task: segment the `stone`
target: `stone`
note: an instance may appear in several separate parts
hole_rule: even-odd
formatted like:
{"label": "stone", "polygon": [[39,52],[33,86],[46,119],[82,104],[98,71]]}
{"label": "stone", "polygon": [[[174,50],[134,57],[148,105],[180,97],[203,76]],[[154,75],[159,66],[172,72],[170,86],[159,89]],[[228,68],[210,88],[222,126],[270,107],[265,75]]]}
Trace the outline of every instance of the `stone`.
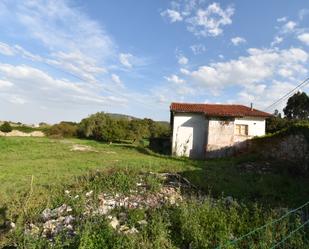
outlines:
{"label": "stone", "polygon": [[42,215],[43,221],[46,221],[52,218],[52,214],[51,209],[47,208],[42,212]]}
{"label": "stone", "polygon": [[114,216],[109,224],[116,230],[119,225],[119,220],[115,217]]}
{"label": "stone", "polygon": [[135,234],[139,232],[135,227],[131,227],[133,228],[127,230],[122,233],[126,234]]}
{"label": "stone", "polygon": [[71,215],[67,216],[66,216],[64,220],[64,224],[68,225],[74,222],[75,218]]}
{"label": "stone", "polygon": [[137,222],[139,225],[144,226],[148,224],[149,223],[145,220],[141,220]]}
{"label": "stone", "polygon": [[68,212],[72,212],[74,210],[69,206],[68,205],[66,211]]}
{"label": "stone", "polygon": [[31,234],[30,235],[34,236],[38,235],[40,231],[39,227],[35,225],[32,223],[30,223],[25,230],[26,235],[27,234]]}
{"label": "stone", "polygon": [[14,222],[10,222],[9,225],[10,228],[13,229],[17,226],[16,225]]}
{"label": "stone", "polygon": [[127,225],[122,225],[120,226],[118,231],[121,232],[125,233],[127,231],[130,229]]}

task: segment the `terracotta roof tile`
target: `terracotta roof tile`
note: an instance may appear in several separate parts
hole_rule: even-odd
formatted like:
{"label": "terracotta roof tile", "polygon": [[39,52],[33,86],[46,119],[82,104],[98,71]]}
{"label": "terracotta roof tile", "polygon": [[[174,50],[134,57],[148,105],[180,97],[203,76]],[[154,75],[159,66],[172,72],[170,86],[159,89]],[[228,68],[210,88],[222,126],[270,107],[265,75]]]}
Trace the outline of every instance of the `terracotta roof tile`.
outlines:
{"label": "terracotta roof tile", "polygon": [[204,114],[208,116],[231,117],[242,117],[246,116],[251,117],[271,117],[272,115],[268,113],[255,109],[251,110],[251,108],[243,105],[238,105],[216,104],[204,104],[182,103],[171,103],[170,110],[174,112],[187,112],[206,113]]}

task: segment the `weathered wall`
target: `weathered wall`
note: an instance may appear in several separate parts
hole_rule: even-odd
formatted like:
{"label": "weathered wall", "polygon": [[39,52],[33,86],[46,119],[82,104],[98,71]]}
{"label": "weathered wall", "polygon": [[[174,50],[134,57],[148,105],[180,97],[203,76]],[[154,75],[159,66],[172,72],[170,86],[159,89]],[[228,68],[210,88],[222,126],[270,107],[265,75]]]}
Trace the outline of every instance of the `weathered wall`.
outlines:
{"label": "weathered wall", "polygon": [[[248,145],[243,142],[256,136],[260,136],[265,135],[265,119],[262,118],[244,117],[242,118],[235,118],[234,120],[224,121],[218,119],[214,119],[210,120],[209,124],[208,141],[207,148],[206,157],[211,158],[229,156],[235,153],[239,149]],[[236,124],[248,125],[248,136],[240,135],[235,134],[236,127],[235,129]]]}
{"label": "weathered wall", "polygon": [[209,119],[209,125],[207,142],[206,151],[206,157],[212,158],[214,157],[218,157],[226,155],[226,153],[228,153],[227,149],[231,147],[234,143],[234,120],[231,120],[227,121],[211,119],[210,121]]}
{"label": "weathered wall", "polygon": [[182,113],[176,113],[174,116],[173,130],[172,147],[172,154],[179,156],[185,156],[193,158],[204,158],[207,133],[208,122],[204,115],[200,114]]}
{"label": "weathered wall", "polygon": [[[225,120],[217,118],[211,118],[209,121],[203,114],[181,113],[176,113],[174,116],[172,146],[172,154],[179,156],[185,156],[195,158],[202,158],[209,157],[207,158],[222,157],[232,155],[238,149],[245,145],[247,145],[243,142],[256,136],[260,136],[265,134],[265,119],[261,118],[254,118],[248,117]],[[235,124],[241,124],[248,125],[248,136],[235,135]]]}

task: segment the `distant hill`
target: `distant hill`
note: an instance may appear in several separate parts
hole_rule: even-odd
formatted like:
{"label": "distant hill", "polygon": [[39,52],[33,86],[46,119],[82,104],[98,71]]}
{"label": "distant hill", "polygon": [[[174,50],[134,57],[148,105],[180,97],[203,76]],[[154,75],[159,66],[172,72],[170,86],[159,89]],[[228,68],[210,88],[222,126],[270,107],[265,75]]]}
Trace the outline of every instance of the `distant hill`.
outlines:
{"label": "distant hill", "polygon": [[[128,121],[135,120],[141,120],[141,118],[139,118],[132,116],[123,114],[113,113],[105,113],[109,116],[114,119],[120,120],[121,119],[130,120]],[[166,126],[169,125],[169,122],[165,121],[155,121],[155,122]]]}
{"label": "distant hill", "polygon": [[129,115],[122,114],[112,113],[106,113],[107,115],[114,119],[120,120],[123,119],[131,121],[132,120],[136,120],[140,119]]}

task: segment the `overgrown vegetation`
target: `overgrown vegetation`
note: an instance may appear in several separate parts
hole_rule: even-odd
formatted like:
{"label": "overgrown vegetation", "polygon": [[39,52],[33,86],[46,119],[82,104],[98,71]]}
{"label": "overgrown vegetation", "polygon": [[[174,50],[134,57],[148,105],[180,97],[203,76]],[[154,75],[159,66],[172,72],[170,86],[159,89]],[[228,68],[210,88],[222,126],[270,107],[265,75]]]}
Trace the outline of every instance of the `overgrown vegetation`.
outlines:
{"label": "overgrown vegetation", "polygon": [[75,137],[77,136],[77,132],[78,126],[77,128],[77,123],[71,122],[61,122],[58,124],[56,124],[50,127],[46,132],[47,135],[54,138],[64,138]]}
{"label": "overgrown vegetation", "polygon": [[[35,223],[41,220],[39,213],[45,208],[44,204],[30,217],[23,217],[27,220],[20,222],[19,227],[11,231],[6,239],[6,245],[14,245],[20,248],[126,248],[164,248],[168,249],[177,248],[194,248],[198,249],[222,247],[223,248],[254,248],[265,249],[270,247],[273,243],[288,235],[290,231],[299,225],[301,216],[293,216],[283,219],[280,223],[262,230],[234,245],[224,246],[231,240],[238,238],[254,229],[281,217],[287,211],[282,209],[266,209],[255,204],[245,204],[229,198],[220,197],[216,200],[209,198],[198,198],[194,195],[189,199],[173,206],[167,205],[154,209],[119,210],[119,212],[126,212],[129,226],[138,228],[139,233],[129,234],[122,234],[113,229],[107,216],[91,216],[87,217],[83,216],[84,208],[90,203],[85,198],[89,190],[94,190],[93,197],[102,192],[126,193],[130,190],[134,190],[139,180],[139,171],[123,169],[104,172],[95,172],[79,178],[68,186],[62,186],[47,205],[49,207],[55,207],[65,203],[69,204],[73,210],[73,214],[76,218],[75,228],[76,234],[72,237],[62,232],[51,241],[41,237],[37,234],[25,233],[23,223],[27,221]],[[307,230],[300,230],[284,244],[289,248],[308,248]],[[153,177],[149,183],[155,186],[162,184]],[[146,220],[144,225],[138,225],[141,220]],[[69,192],[70,196],[64,194],[65,190]]]}
{"label": "overgrown vegetation", "polygon": [[111,117],[107,114],[101,112],[92,115],[87,118],[83,119],[80,123],[78,129],[78,136],[82,138],[88,138],[93,139],[99,141],[111,142],[125,140],[131,140],[133,143],[141,141],[144,138],[168,136],[170,131],[169,125],[157,122],[150,119],[142,119],[144,120],[136,119],[131,120],[125,119],[115,119]]}

